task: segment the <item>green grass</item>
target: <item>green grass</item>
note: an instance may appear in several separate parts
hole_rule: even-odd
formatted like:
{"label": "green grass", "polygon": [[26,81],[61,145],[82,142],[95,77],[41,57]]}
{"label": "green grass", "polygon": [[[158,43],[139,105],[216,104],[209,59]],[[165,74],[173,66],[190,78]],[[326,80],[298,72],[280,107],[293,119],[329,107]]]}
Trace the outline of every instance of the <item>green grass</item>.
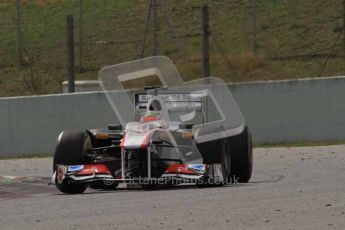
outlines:
{"label": "green grass", "polygon": [[31,158],[29,159],[38,158],[48,158],[53,156],[50,154],[29,154],[31,155],[27,155],[11,156],[6,156],[4,157],[0,156],[0,161],[3,160],[22,159],[27,159]]}
{"label": "green grass", "polygon": [[320,142],[304,142],[286,143],[267,144],[257,144],[253,146],[256,148],[283,148],[298,147],[307,147],[324,146],[343,145],[345,145],[345,141],[324,141]]}
{"label": "green grass", "polygon": [[[210,7],[211,53],[211,63],[212,75],[223,78],[227,82],[262,80],[273,80],[325,76],[345,75],[345,57],[330,59],[325,69],[321,72],[322,66],[327,58],[321,58],[287,61],[273,61],[272,57],[307,54],[319,51],[325,53],[329,52],[331,47],[335,46],[334,53],[345,55],[344,34],[335,45],[338,34],[343,32],[343,13],[342,2],[337,0],[274,1],[268,0],[257,1],[257,22],[258,56],[252,55],[252,22],[250,1],[238,0],[219,0],[215,1],[197,0],[166,0],[166,4],[177,36],[182,36],[200,33],[201,21],[200,10],[191,7],[199,7],[208,2]],[[76,65],[78,69],[79,35],[78,0],[22,0],[22,24],[24,59],[26,63],[25,68],[19,68],[17,64],[16,45],[15,0],[1,0],[0,8],[0,96],[8,96],[57,93],[61,92],[61,82],[66,79],[66,15],[70,14],[75,15]],[[137,41],[143,38],[148,0],[84,0],[83,35],[84,39],[83,58],[84,70],[77,74],[77,79],[97,79],[97,71],[104,66],[135,59],[140,56],[141,43]],[[158,14],[159,23],[158,40],[158,54],[169,56],[175,61],[186,80],[201,77],[201,36],[181,38],[179,44],[173,37],[174,33],[161,5]],[[152,55],[152,33],[148,33],[145,56]],[[221,46],[218,48],[215,41]]]}

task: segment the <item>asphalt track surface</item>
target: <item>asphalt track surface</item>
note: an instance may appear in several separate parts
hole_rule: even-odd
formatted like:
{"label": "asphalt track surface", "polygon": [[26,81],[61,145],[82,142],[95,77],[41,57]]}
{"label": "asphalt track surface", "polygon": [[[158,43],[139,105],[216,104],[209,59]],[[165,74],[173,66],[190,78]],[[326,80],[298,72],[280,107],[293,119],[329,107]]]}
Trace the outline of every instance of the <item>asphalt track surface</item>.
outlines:
{"label": "asphalt track surface", "polygon": [[9,160],[0,160],[0,229],[156,229],[173,229],[177,230],[194,229],[345,229],[345,145],[338,146],[291,148],[259,148],[254,150],[254,172],[249,184],[236,184],[215,188],[197,188],[193,186],[183,186],[169,189],[149,190],[136,189],[130,190],[123,188],[116,191],[99,191],[88,189],[84,195],[65,195],[58,192],[55,187],[47,185],[51,171],[52,158]]}

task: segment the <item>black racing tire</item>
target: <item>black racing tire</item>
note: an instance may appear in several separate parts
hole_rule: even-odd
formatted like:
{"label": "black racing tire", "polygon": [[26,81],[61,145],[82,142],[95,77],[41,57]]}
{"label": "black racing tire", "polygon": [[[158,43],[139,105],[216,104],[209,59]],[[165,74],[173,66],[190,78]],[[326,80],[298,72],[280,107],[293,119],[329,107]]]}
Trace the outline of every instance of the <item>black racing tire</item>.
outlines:
{"label": "black racing tire", "polygon": [[120,183],[118,183],[114,181],[110,181],[102,180],[104,181],[100,180],[102,181],[96,181],[90,184],[90,188],[94,189],[109,190],[116,190],[119,184]]}
{"label": "black racing tire", "polygon": [[227,184],[230,175],[231,169],[231,154],[230,145],[229,141],[225,139],[221,143],[221,149],[220,162],[222,170],[223,177],[226,185],[226,182]]}
{"label": "black racing tire", "polygon": [[252,143],[252,139],[251,134],[247,126],[241,134],[229,138],[231,149],[231,158],[232,168],[231,166],[230,180],[237,181],[241,183],[247,183],[250,179],[252,174],[253,162]]}
{"label": "black racing tire", "polygon": [[[89,136],[85,132],[73,131],[64,131],[59,135],[56,146],[53,162],[53,170],[56,170],[57,165],[72,165],[85,164],[86,158],[87,149],[91,146],[91,141]],[[64,182],[61,184],[56,184],[57,189],[63,193],[72,194],[76,194],[83,193],[87,188],[87,184],[80,184]]]}
{"label": "black racing tire", "polygon": [[207,164],[220,164],[221,166],[223,176],[224,180],[224,183],[220,183],[216,181],[213,181],[212,178],[204,178],[201,180],[197,182],[197,186],[200,187],[205,187],[222,186],[228,182],[232,164],[231,159],[230,142],[226,139],[221,139],[211,142],[207,142],[210,144],[208,145],[203,147],[203,151],[207,151],[207,156],[205,152],[204,159],[204,163]]}
{"label": "black racing tire", "polygon": [[221,153],[221,147],[222,141],[221,139],[217,139],[219,140],[215,140],[201,143],[196,144],[199,151],[203,158],[203,163],[206,164],[211,164],[220,163],[221,159]]}

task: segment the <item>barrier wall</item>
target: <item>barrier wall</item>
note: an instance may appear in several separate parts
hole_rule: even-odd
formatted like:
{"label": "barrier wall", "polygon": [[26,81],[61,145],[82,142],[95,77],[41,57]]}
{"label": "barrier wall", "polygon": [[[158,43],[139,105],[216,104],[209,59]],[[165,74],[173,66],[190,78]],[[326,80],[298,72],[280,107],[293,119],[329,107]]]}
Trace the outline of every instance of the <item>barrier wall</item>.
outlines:
{"label": "barrier wall", "polygon": [[[345,77],[331,77],[327,78],[280,81],[257,82],[228,85],[231,91],[243,113],[252,132],[254,143],[282,143],[312,141],[338,141],[345,140]],[[43,154],[53,154],[56,139],[59,133],[64,130],[82,130],[92,128],[104,128],[110,123],[117,123],[116,117],[108,103],[104,94],[99,92],[24,97],[0,98],[0,156],[15,156]]]}
{"label": "barrier wall", "polygon": [[281,81],[258,82],[232,85],[230,87],[232,93],[239,105],[253,133],[255,143],[280,143],[326,141],[345,141],[345,77],[328,77],[330,78],[308,79]]}
{"label": "barrier wall", "polygon": [[42,154],[53,154],[56,139],[60,132],[64,130],[83,130],[98,127],[106,127],[108,123],[116,123],[116,118],[103,93],[77,93],[75,94],[70,94],[30,97],[24,97],[6,98],[0,99],[0,156],[4,156]]}

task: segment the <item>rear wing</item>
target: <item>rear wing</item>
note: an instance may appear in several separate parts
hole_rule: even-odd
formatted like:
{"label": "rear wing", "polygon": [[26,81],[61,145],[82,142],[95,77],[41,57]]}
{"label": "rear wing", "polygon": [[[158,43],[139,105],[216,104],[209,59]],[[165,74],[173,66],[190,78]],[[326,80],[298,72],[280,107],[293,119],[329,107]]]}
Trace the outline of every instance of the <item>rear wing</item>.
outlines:
{"label": "rear wing", "polygon": [[[244,130],[245,120],[236,102],[232,96],[227,85],[220,78],[201,78],[196,80],[185,82],[177,70],[173,62],[169,58],[160,56],[147,58],[105,67],[99,71],[99,78],[102,88],[120,123],[125,127],[127,123],[140,120],[142,113],[145,112],[146,106],[151,97],[158,96],[164,103],[165,107],[170,119],[166,121],[194,124],[193,129],[194,136],[197,143],[205,142],[236,135],[240,134]],[[161,88],[153,92],[132,91],[143,87],[126,87],[131,85],[138,86],[142,83],[149,85],[154,85],[146,79],[152,76],[159,81],[159,86],[166,88],[163,93]]]}
{"label": "rear wing", "polygon": [[[207,120],[207,96],[202,93],[160,93],[156,95],[164,101],[165,107],[172,121],[180,120],[180,121],[193,123],[204,124]],[[146,112],[146,108],[148,103],[155,95],[144,93],[136,93],[134,97],[135,107],[135,120],[140,121],[142,114]]]}

